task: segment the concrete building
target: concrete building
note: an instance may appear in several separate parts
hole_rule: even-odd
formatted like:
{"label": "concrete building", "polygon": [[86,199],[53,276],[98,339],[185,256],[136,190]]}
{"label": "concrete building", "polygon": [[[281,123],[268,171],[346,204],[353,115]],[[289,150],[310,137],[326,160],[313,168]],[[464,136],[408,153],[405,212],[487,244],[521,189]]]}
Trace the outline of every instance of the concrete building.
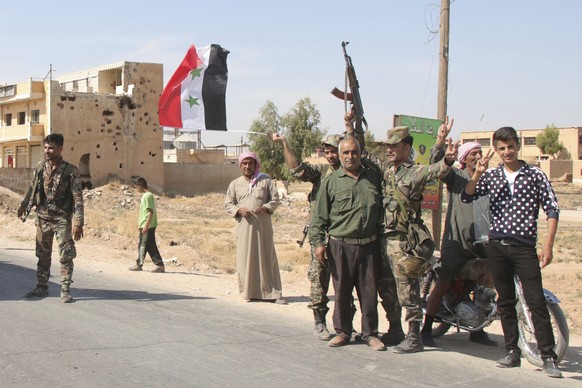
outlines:
{"label": "concrete building", "polygon": [[[566,128],[559,128],[560,134],[559,140],[563,143],[566,149],[558,154],[557,160],[582,160],[582,127],[568,127]],[[529,163],[550,159],[552,156],[542,154],[536,144],[536,137],[544,131],[544,129],[529,129],[517,130],[516,128],[521,144],[520,153],[519,157]],[[470,132],[461,132],[462,143],[474,141],[478,141],[486,148],[493,146],[492,138],[495,131]]]}
{"label": "concrete building", "polygon": [[164,182],[162,128],[159,124],[157,106],[163,87],[163,64],[120,62],[60,76],[54,80],[36,81],[31,79],[22,83],[0,87],[0,168],[32,168],[42,159],[42,140],[50,133],[62,133],[65,138],[63,155],[66,160],[78,166],[84,181],[96,186],[104,184],[111,178],[128,180],[135,176],[144,175],[154,190],[163,192]]}

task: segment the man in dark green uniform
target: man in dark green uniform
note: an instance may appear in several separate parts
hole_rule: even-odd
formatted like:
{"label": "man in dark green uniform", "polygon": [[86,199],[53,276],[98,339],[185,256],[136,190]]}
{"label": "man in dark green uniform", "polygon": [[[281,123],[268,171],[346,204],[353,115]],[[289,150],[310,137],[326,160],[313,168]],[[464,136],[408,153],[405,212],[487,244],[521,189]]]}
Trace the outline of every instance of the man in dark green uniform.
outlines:
{"label": "man in dark green uniform", "polygon": [[73,260],[76,256],[75,242],[83,237],[84,209],[81,183],[77,167],[63,160],[61,154],[63,149],[64,139],[61,134],[51,133],[44,140],[44,161],[40,162],[35,171],[32,183],[16,214],[21,218],[26,211],[30,211],[32,206],[36,206],[37,218],[35,222],[37,229],[36,237],[37,275],[37,285],[33,290],[26,294],[26,298],[43,298],[48,296],[48,283],[50,275],[51,258],[53,242],[55,235],[59,246],[59,251],[61,267],[61,301],[66,304],[73,301],[70,290],[74,265]]}
{"label": "man in dark green uniform", "polygon": [[339,152],[342,167],[323,181],[314,206],[309,237],[315,249],[315,255],[318,260],[329,264],[335,292],[335,306],[333,316],[334,328],[337,334],[328,344],[332,347],[344,346],[349,343],[353,329],[353,300],[352,293],[355,286],[358,295],[362,314],[362,329],[361,338],[375,351],[387,350],[378,338],[377,283],[378,269],[381,259],[379,236],[384,230],[382,204],[382,176],[376,170],[365,168],[361,165],[361,151],[358,142],[351,137],[340,141]]}

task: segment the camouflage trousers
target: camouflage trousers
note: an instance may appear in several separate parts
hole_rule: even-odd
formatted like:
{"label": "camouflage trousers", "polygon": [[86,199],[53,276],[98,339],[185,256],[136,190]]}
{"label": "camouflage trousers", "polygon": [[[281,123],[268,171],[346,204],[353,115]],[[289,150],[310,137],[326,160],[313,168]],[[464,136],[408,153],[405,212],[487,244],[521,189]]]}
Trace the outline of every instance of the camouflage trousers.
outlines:
{"label": "camouflage trousers", "polygon": [[420,293],[420,278],[408,278],[399,272],[392,259],[393,256],[403,251],[406,247],[406,234],[402,233],[388,236],[386,247],[393,273],[396,278],[396,286],[400,305],[406,309],[405,322],[422,321],[423,316]]}
{"label": "camouflage trousers", "polygon": [[390,258],[387,249],[387,241],[385,237],[380,237],[381,255],[380,271],[377,286],[379,295],[382,300],[381,304],[385,310],[388,321],[400,321],[402,314],[402,308],[399,300],[396,282]]}
{"label": "camouflage trousers", "polygon": [[313,245],[311,245],[311,258],[308,269],[308,278],[310,282],[310,302],[307,307],[316,310],[328,310],[327,304],[329,300],[327,296],[329,288],[331,274],[329,266],[327,262],[322,263],[315,257],[315,249]]}
{"label": "camouflage trousers", "polygon": [[76,256],[76,250],[74,241],[72,237],[72,226],[70,220],[61,218],[62,219],[49,220],[37,218],[35,224],[37,228],[36,235],[36,255],[38,259],[37,266],[37,281],[39,285],[47,286],[50,275],[53,240],[55,236],[59,247],[59,257],[61,265],[60,273],[62,278],[61,283],[63,287],[68,287],[72,282],[72,277],[74,266],[73,260]]}

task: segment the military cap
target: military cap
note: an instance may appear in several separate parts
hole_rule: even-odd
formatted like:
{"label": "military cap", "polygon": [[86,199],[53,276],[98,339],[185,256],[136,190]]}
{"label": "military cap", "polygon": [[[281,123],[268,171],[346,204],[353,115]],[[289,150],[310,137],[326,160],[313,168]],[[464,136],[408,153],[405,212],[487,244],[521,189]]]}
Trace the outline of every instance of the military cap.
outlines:
{"label": "military cap", "polygon": [[340,142],[343,138],[343,136],[339,135],[329,135],[322,138],[321,143],[323,145],[329,145],[338,148]]}
{"label": "military cap", "polygon": [[410,135],[409,127],[405,126],[398,126],[391,129],[387,132],[387,139],[386,143],[389,144],[396,144],[400,142]]}

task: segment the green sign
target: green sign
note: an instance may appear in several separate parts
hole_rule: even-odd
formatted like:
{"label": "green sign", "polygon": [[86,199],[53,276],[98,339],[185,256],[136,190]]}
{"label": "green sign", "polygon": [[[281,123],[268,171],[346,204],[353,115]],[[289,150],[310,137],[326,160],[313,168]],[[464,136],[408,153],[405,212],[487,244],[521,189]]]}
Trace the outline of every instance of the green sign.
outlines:
{"label": "green sign", "polygon": [[[394,126],[409,126],[413,140],[413,146],[411,152],[411,160],[416,164],[429,165],[430,161],[430,152],[431,148],[436,142],[439,127],[442,123],[441,120],[402,115],[394,115]],[[424,187],[422,208],[434,210],[438,209],[439,197],[438,182],[432,182]]]}

